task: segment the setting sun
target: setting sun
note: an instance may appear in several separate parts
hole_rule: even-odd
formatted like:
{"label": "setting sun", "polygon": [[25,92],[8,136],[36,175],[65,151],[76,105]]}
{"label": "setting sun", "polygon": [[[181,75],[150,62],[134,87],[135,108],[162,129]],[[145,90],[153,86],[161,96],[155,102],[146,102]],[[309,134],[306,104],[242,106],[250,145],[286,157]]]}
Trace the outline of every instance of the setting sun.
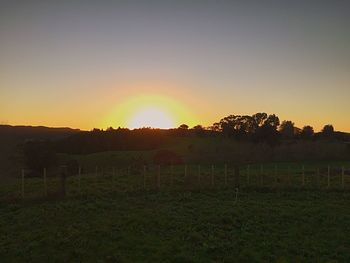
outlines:
{"label": "setting sun", "polygon": [[123,127],[132,128],[130,129],[137,128],[147,127],[158,128],[174,128],[184,123],[188,124],[190,127],[197,124],[196,118],[189,108],[174,97],[173,98],[166,96],[151,94],[143,95],[128,97],[126,97],[113,108],[104,121],[104,126],[113,126],[113,123],[117,123]]}
{"label": "setting sun", "polygon": [[155,107],[146,107],[140,109],[132,116],[128,124],[128,127],[133,129],[136,128],[146,127],[161,128],[170,128],[174,127],[174,122],[168,113],[167,113],[162,109]]}

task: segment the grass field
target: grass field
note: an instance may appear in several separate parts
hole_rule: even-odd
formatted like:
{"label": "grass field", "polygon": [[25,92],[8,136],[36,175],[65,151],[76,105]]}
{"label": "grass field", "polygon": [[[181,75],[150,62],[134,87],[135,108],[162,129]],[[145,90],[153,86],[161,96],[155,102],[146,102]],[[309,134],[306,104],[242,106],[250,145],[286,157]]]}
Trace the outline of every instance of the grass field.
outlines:
{"label": "grass field", "polygon": [[[214,186],[211,180],[211,165],[201,166],[202,184],[198,185],[198,165],[188,165],[185,178],[185,166],[174,166],[172,174],[169,167],[161,167],[161,190],[157,191],[157,167],[147,168],[145,182],[141,171],[120,167],[113,172],[112,167],[99,168],[97,174],[86,170],[81,177],[75,176],[67,178],[67,196],[59,199],[54,193],[60,189],[59,178],[47,176],[48,197],[46,197],[42,178],[25,178],[25,199],[21,200],[21,180],[14,181],[10,184],[2,184],[0,188],[1,199],[0,214],[0,262],[350,262],[350,208],[349,175],[346,175],[345,189],[340,188],[340,174],[332,174],[331,188],[327,188],[325,174],[328,164],[320,163],[305,163],[305,174],[308,179],[305,186],[301,187],[301,163],[278,163],[278,182],[274,181],[275,163],[263,165],[264,182],[261,186],[261,164],[250,165],[251,184],[247,185],[247,166],[240,167],[240,179],[242,187],[237,195],[232,169],[229,165],[227,185],[224,177],[225,169],[223,165],[215,165],[214,170]],[[320,167],[322,183],[316,185],[314,170]],[[329,162],[332,171],[348,164],[341,162]],[[286,180],[289,171],[292,181]]]}
{"label": "grass field", "polygon": [[61,200],[27,202],[19,204],[7,204],[0,207],[0,250],[1,262],[350,262],[350,208],[349,203],[350,193],[344,192],[295,191],[272,191],[268,192],[247,191],[239,193],[237,200],[235,190],[222,190],[157,192],[153,191],[143,192],[134,191],[122,194],[115,192],[105,192],[102,187],[95,194]]}

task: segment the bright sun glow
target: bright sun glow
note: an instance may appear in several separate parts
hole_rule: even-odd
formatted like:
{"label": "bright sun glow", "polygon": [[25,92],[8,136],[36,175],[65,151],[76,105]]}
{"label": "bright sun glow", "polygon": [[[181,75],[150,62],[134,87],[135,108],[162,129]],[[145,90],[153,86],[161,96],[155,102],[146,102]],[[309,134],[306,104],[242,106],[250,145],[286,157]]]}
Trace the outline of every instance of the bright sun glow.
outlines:
{"label": "bright sun glow", "polygon": [[134,128],[148,127],[157,128],[169,128],[174,127],[174,122],[170,116],[163,110],[159,108],[155,107],[145,107],[147,108],[142,108],[137,111],[130,119],[129,124],[128,122],[128,127],[133,129]]}
{"label": "bright sun glow", "polygon": [[118,102],[116,106],[104,120],[105,128],[110,126],[117,127],[140,128],[144,127],[161,128],[173,128],[177,127],[181,124],[185,123],[190,126],[197,124],[196,119],[190,110],[184,105],[174,98],[166,97],[166,96],[147,94],[149,95],[142,95],[126,97],[122,101]]}

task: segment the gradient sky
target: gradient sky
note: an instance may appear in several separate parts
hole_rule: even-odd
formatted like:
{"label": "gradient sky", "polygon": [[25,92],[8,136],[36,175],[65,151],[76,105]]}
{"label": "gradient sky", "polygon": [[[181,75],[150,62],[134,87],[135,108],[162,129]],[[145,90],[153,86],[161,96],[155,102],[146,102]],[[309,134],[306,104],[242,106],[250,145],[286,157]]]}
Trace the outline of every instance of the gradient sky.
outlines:
{"label": "gradient sky", "polygon": [[325,1],[202,1],[169,1],[165,0],[153,1],[85,1],[81,0],[59,1],[21,1],[11,0],[0,2],[0,124],[66,126],[85,129],[123,126],[123,108],[118,107],[136,96],[164,96],[178,103],[177,107],[189,112],[176,122],[209,125],[228,114],[251,114],[261,111],[277,114],[282,119],[293,120],[298,127],[309,124],[318,130],[325,124],[332,123],[336,130],[350,131],[350,2],[333,0]]}

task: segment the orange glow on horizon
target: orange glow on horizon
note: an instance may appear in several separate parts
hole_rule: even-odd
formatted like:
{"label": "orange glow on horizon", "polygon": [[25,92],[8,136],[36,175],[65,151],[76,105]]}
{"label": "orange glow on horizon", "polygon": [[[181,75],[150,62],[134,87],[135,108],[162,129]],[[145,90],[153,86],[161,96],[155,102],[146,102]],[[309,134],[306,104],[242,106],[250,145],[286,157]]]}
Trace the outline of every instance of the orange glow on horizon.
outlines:
{"label": "orange glow on horizon", "polygon": [[112,110],[105,119],[103,123],[105,127],[110,126],[116,126],[131,128],[131,129],[136,128],[148,127],[157,128],[174,128],[184,123],[185,123],[191,127],[197,124],[195,115],[183,104],[173,98],[165,96],[148,94],[149,95],[142,95],[127,97]]}

